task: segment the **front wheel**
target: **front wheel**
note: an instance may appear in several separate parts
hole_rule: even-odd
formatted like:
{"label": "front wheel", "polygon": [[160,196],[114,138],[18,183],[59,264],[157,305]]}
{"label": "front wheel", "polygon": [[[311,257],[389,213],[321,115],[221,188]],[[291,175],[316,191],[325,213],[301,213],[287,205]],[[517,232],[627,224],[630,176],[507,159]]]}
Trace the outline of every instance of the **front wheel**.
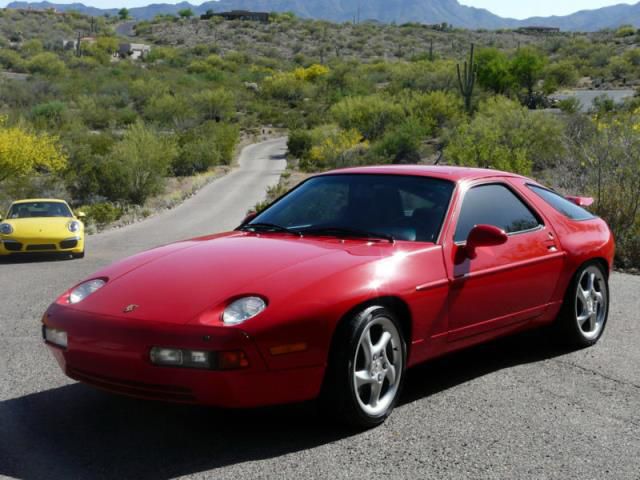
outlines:
{"label": "front wheel", "polygon": [[362,428],[371,428],[381,424],[391,413],[398,400],[405,374],[406,362],[406,344],[394,313],[382,306],[372,306],[354,315],[338,329],[331,354],[323,396],[323,402],[330,411],[346,423]]}
{"label": "front wheel", "polygon": [[602,267],[597,263],[587,263],[578,270],[573,278],[566,295],[561,313],[558,319],[558,326],[564,342],[572,347],[582,348],[594,345],[600,338],[604,331],[608,317],[609,307],[609,289],[607,276]]}

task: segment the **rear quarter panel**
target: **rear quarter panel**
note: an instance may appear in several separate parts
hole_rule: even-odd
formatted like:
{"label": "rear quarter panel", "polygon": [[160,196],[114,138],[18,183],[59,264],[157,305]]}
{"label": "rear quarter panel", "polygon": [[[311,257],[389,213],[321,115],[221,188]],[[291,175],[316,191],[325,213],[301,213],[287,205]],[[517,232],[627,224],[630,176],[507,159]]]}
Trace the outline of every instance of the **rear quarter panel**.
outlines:
{"label": "rear quarter panel", "polygon": [[613,235],[607,224],[603,219],[596,217],[591,219],[578,221],[570,219],[551,206],[526,185],[529,184],[537,185],[537,183],[524,179],[519,178],[511,180],[518,188],[544,216],[556,232],[556,237],[561,248],[566,254],[566,265],[559,280],[557,289],[554,295],[554,301],[561,302],[564,298],[565,293],[573,276],[580,266],[590,260],[598,259],[606,264],[608,272],[612,270],[615,250],[615,243]]}

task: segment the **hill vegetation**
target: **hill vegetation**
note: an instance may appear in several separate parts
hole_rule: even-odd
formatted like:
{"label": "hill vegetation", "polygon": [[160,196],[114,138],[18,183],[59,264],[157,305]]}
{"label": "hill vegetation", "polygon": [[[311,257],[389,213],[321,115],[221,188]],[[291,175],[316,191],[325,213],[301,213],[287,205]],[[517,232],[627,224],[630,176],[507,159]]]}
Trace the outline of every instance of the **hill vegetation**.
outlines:
{"label": "hill vegetation", "polygon": [[[0,69],[29,75],[27,80],[8,78],[0,81],[0,112],[7,118],[0,128],[0,140],[10,130],[30,138],[45,138],[65,162],[36,164],[29,172],[19,172],[0,182],[0,194],[5,198],[35,195],[58,195],[87,210],[98,224],[106,222],[166,189],[167,178],[195,175],[231,162],[241,132],[255,132],[268,125],[288,129],[291,165],[305,173],[348,165],[379,163],[445,163],[505,169],[531,175],[563,191],[595,196],[596,210],[610,222],[619,240],[618,264],[625,267],[640,266],[640,101],[633,98],[621,106],[600,98],[589,114],[580,113],[574,101],[561,102],[560,109],[549,110],[549,92],[578,85],[634,86],[640,79],[640,49],[638,33],[633,27],[590,34],[534,36],[508,32],[439,31],[419,25],[342,25],[299,19],[289,14],[277,15],[270,24],[164,17],[138,25],[138,41],[153,43],[151,53],[141,60],[116,57],[119,40],[112,35],[115,20],[102,19],[92,40],[82,43],[80,50],[62,48],[52,37],[89,19],[80,16],[48,14],[53,21],[43,33],[22,26],[22,39],[0,39]],[[460,93],[456,66],[466,59],[471,42],[476,44],[472,70],[477,71],[477,81],[466,106]],[[12,15],[25,15],[23,26],[32,25],[26,13],[6,11],[0,19],[0,31]]]}
{"label": "hill vegetation", "polygon": [[[215,0],[197,4],[182,2],[176,4],[156,3],[128,9],[128,15],[138,20],[150,20],[159,15],[177,15],[181,12],[189,11],[198,16],[210,11],[215,12],[234,10],[245,10],[282,13],[291,12],[299,17],[336,22],[357,22],[370,21],[399,24],[409,22],[417,22],[425,24],[447,24],[458,28],[483,29],[517,28],[527,26],[540,26],[557,27],[565,31],[595,31],[607,28],[615,29],[624,24],[630,24],[640,28],[640,4],[632,5],[623,4],[590,10],[583,10],[567,16],[537,17],[521,20],[503,18],[486,10],[463,5],[455,0],[249,0]],[[58,11],[74,11],[88,15],[101,16],[116,16],[120,13],[118,9],[101,9],[87,6],[81,3],[59,4],[45,1],[41,2],[16,1],[8,4],[9,8],[54,9]]]}

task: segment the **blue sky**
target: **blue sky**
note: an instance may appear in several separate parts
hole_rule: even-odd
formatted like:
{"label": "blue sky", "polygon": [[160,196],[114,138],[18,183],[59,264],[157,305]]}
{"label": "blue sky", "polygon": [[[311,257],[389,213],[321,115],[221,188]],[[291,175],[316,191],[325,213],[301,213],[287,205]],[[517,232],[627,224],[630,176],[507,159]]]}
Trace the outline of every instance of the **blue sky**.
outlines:
{"label": "blue sky", "polygon": [[633,4],[638,2],[638,0],[458,0],[463,4],[488,9],[494,13],[504,17],[519,18],[526,18],[534,16],[566,15],[580,10],[589,9],[593,9],[622,3]]}
{"label": "blue sky", "polygon": [[[485,8],[501,16],[516,18],[525,18],[533,16],[564,15],[583,9],[590,9],[622,3],[635,4],[639,0],[459,0],[461,4]],[[152,3],[162,3],[166,0],[74,0],[86,4],[99,7],[118,7],[125,6],[130,7],[146,5]],[[54,3],[73,3],[73,0],[49,0]],[[9,2],[5,0],[0,0],[0,5],[4,6]],[[202,3],[203,0],[190,0],[194,3]],[[178,3],[170,0],[165,3]]]}

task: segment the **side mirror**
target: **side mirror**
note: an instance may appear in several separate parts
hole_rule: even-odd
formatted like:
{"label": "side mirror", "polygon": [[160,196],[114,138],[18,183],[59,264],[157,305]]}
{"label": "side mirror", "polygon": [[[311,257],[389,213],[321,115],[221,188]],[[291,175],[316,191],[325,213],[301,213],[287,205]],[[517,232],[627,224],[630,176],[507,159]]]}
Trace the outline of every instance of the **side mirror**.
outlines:
{"label": "side mirror", "polygon": [[508,237],[505,231],[495,226],[481,224],[483,225],[476,225],[470,232],[468,236],[465,248],[465,253],[468,258],[472,259],[476,257],[476,249],[479,247],[485,247],[501,245],[507,242]]}
{"label": "side mirror", "polygon": [[77,218],[82,219],[86,218],[86,214],[83,212],[77,212],[76,214]]}

